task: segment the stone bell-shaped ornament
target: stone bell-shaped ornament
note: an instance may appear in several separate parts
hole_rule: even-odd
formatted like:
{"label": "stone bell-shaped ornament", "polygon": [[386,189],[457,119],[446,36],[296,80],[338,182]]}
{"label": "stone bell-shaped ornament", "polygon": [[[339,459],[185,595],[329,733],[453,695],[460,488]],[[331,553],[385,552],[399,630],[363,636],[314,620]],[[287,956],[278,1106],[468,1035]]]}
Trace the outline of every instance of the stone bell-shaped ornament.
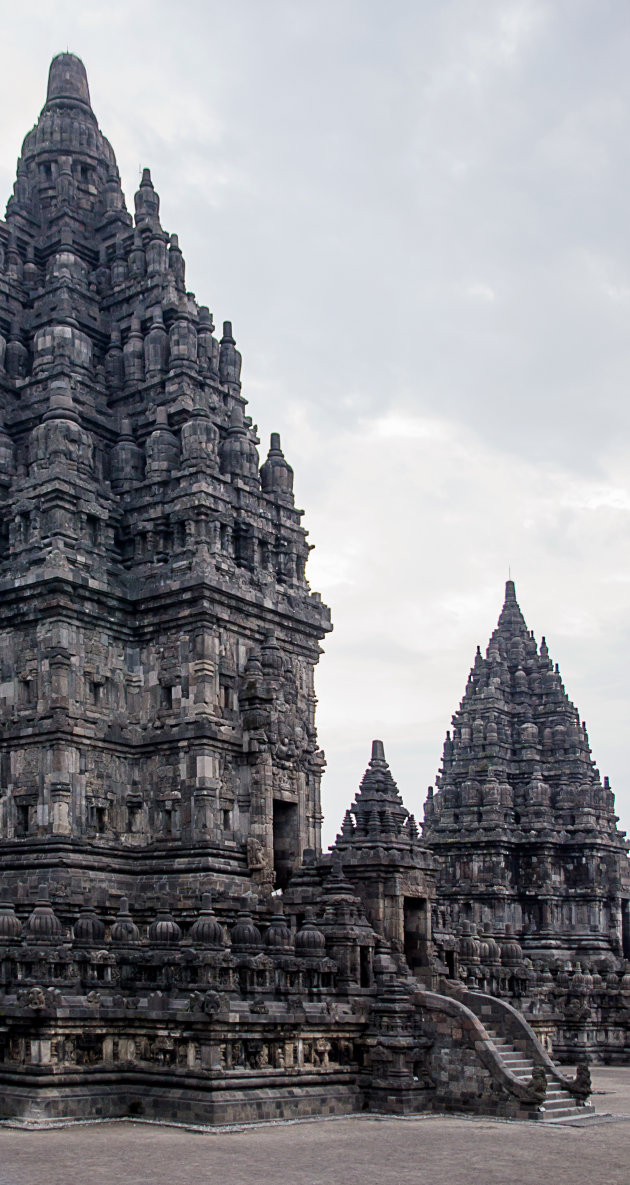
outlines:
{"label": "stone bell-shaped ornament", "polygon": [[280,443],[280,435],[272,432],[270,440],[270,447],[267,459],[262,466],[260,472],[262,489],[266,493],[281,494],[293,500],[293,481],[294,475],[293,470],[286,460],[282,451]]}

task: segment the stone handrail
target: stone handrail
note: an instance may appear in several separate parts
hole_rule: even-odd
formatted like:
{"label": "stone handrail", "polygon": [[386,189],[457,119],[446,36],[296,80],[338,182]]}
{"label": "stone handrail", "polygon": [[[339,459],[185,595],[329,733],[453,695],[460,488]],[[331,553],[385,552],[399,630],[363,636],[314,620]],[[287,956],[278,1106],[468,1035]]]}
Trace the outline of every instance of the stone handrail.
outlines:
{"label": "stone handrail", "polygon": [[575,1079],[568,1077],[562,1073],[553,1061],[522,1014],[506,1001],[480,992],[475,992],[452,981],[442,981],[441,986],[446,995],[466,1005],[483,1023],[484,1017],[489,1020],[494,1020],[501,1034],[512,1040],[517,1048],[531,1058],[535,1066],[541,1067],[549,1078],[555,1081],[579,1101],[584,1102],[591,1093],[590,1074],[586,1065],[578,1067]]}
{"label": "stone handrail", "polygon": [[545,1074],[540,1074],[540,1067],[535,1066],[531,1080],[524,1082],[515,1076],[505,1065],[485,1028],[474,1012],[461,1001],[452,996],[448,996],[420,989],[414,992],[413,999],[415,1005],[420,1008],[444,1014],[454,1019],[461,1028],[465,1044],[474,1049],[481,1063],[491,1075],[494,1081],[498,1081],[508,1093],[514,1096],[525,1110],[537,1111],[543,1103],[546,1093],[547,1079]]}

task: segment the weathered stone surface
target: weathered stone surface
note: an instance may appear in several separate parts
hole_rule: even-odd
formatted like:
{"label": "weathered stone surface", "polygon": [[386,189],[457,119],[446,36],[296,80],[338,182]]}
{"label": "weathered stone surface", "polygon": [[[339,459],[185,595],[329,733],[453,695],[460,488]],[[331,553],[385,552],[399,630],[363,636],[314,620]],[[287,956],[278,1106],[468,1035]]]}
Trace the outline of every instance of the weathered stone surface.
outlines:
{"label": "weathered stone surface", "polygon": [[591,757],[586,727],[567,695],[557,666],[553,666],[544,637],[539,648],[517,604],[513,582],[507,581],[504,607],[484,657],[478,649],[464,696],[446,738],[437,794],[430,787],[422,836],[437,860],[437,899],[434,906],[433,929],[436,953],[443,972],[474,987],[511,1000],[523,1010],[537,1032],[567,1061],[586,1056],[615,1060],[627,1059],[630,1028],[627,987],[630,954],[628,845],[614,812],[614,796],[605,777],[603,783]]}
{"label": "weathered stone surface", "polygon": [[[37,867],[42,842],[57,837],[56,884],[67,893],[71,878],[59,853],[80,843],[92,890],[111,894],[110,861],[138,881],[138,850],[150,851],[154,892],[167,877],[175,891],[198,866],[271,889],[287,879],[305,847],[318,847],[321,821],[319,786],[322,764],[315,734],[313,676],[319,640],[330,627],[328,611],[308,588],[304,575],[308,546],[292,496],[292,475],[275,438],[260,480],[256,437],[240,386],[240,359],[228,321],[217,343],[211,315],[186,290],[180,244],[161,227],[158,196],[146,169],[135,202],[135,224],[126,209],[114,156],[92,113],[85,70],[77,58],[65,53],[53,61],[46,104],[35,128],[24,141],[15,190],[0,230],[5,264],[0,274],[0,330],[7,343],[0,381],[3,417],[2,556],[0,567],[0,719],[3,768],[0,838],[18,845],[21,882]],[[246,841],[255,841],[255,869],[247,859]]]}
{"label": "weathered stone surface", "polygon": [[[316,744],[313,670],[331,618],[304,578],[309,547],[293,497],[293,475],[275,433],[263,469],[241,385],[241,360],[229,320],[217,341],[212,316],[185,288],[185,266],[178,239],[162,228],[158,195],[145,168],[131,218],[123,197],[114,155],[92,112],[85,70],[78,58],[63,53],[52,63],[46,105],[23,146],[15,189],[0,227],[0,535],[0,873],[6,900],[0,915],[0,1070],[3,1115],[141,1114],[217,1121],[341,1113],[364,1105],[367,1027],[378,989],[372,961],[376,935],[351,884],[320,858],[320,780],[324,759]],[[270,897],[285,887],[309,852],[294,898]],[[412,1078],[409,1057],[399,1074]]]}
{"label": "weathered stone surface", "polygon": [[[398,793],[379,740],[332,853],[321,855],[320,779],[325,760],[317,745],[313,673],[331,617],[304,577],[309,548],[293,496],[293,474],[274,432],[267,461],[259,468],[258,441],[241,388],[241,358],[228,320],[218,341],[211,314],[187,289],[180,241],[161,227],[159,197],[145,168],[130,217],[111,148],[97,126],[82,62],[63,53],[51,65],[46,105],[24,144],[0,237],[0,876],[0,1115],[28,1118],[140,1115],[215,1123],[345,1113],[366,1107],[402,1113],[447,1107],[537,1118],[549,1076],[530,1032],[537,1080],[527,1086],[506,1070],[489,1034],[459,1000],[436,991],[449,968],[506,964],[500,992],[524,976],[519,943],[457,939],[457,895],[449,892],[437,830],[428,847]],[[572,765],[590,785],[589,811],[607,819],[610,860],[623,851],[611,821],[610,791],[599,787],[580,742]],[[536,837],[550,803],[538,765],[529,777]],[[524,762],[537,743],[529,717],[521,730]],[[488,797],[486,823],[494,823],[495,797]],[[510,604],[505,617],[521,629]]]}

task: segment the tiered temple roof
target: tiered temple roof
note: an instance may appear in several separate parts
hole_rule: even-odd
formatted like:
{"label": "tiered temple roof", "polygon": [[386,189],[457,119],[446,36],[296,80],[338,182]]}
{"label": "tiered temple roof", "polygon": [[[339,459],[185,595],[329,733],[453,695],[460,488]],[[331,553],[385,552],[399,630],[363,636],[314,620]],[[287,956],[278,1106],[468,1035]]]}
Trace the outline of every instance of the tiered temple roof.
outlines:
{"label": "tiered temple roof", "polygon": [[371,758],[353,803],[345,815],[340,835],[336,839],[335,848],[340,851],[350,848],[377,846],[385,846],[389,849],[408,847],[418,840],[419,832],[414,818],[405,807],[386,760],[382,740],[373,740]]}
{"label": "tiered temple roof", "polygon": [[526,624],[516,598],[513,581],[507,581],[503,608],[484,657],[478,648],[465,693],[444,744],[442,768],[437,783],[440,792],[427,800],[425,837],[430,841],[451,831],[508,828],[511,834],[561,830],[568,834],[586,829],[613,838],[617,835],[613,794],[592,760],[586,727],[566,692],[557,666],[552,663],[544,636],[539,647]]}
{"label": "tiered temple roof", "polygon": [[24,860],[31,840],[129,849],[157,844],[193,860],[199,847],[270,888],[286,879],[305,847],[320,847],[319,782],[323,760],[315,741],[313,676],[320,640],[330,627],[329,612],[309,587],[304,571],[310,548],[293,495],[293,475],[274,432],[267,461],[259,468],[258,439],[240,384],[241,360],[229,321],[217,338],[212,315],[186,288],[185,264],[177,236],[165,231],[150,171],[144,168],[132,217],[126,207],[114,154],[92,111],[85,68],[77,57],[65,52],[51,64],[46,101],[36,126],[25,138],[0,240],[0,663],[4,672],[0,716],[6,794],[0,797],[0,841],[18,842]]}
{"label": "tiered temple roof", "polygon": [[445,934],[463,923],[483,924],[495,937],[511,924],[530,955],[550,959],[559,955],[595,957],[606,951],[618,954],[626,942],[620,895],[627,867],[625,835],[617,829],[613,792],[592,761],[586,727],[566,692],[557,666],[552,663],[544,636],[539,648],[519,609],[512,580],[507,582],[504,606],[484,657],[478,649],[462,701],[446,739],[436,795],[430,787],[422,838],[438,859],[439,926]]}

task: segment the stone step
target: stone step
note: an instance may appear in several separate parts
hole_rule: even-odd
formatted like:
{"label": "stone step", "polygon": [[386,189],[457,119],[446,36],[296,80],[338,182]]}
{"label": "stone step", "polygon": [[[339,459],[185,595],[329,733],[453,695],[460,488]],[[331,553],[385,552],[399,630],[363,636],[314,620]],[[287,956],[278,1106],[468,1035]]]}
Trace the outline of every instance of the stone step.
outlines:
{"label": "stone step", "polygon": [[[548,1123],[561,1122],[583,1118],[595,1114],[595,1107],[590,1103],[580,1106],[576,1105],[573,1096],[566,1089],[548,1077],[547,1092],[539,1115],[540,1121]],[[506,1038],[501,1036],[489,1026],[485,1024],[486,1031],[491,1040],[502,1063],[508,1071],[522,1083],[528,1082],[531,1078],[535,1063],[532,1059],[523,1054]],[[557,1067],[559,1075],[563,1073],[562,1069]]]}
{"label": "stone step", "polygon": [[549,1112],[545,1110],[541,1114],[542,1121],[549,1123],[560,1122],[571,1119],[580,1119],[587,1118],[595,1114],[595,1108],[591,1103],[584,1106],[570,1106],[563,1109],[554,1110]]}
{"label": "stone step", "polygon": [[[541,1116],[548,1122],[579,1118],[594,1113],[594,1105],[577,1106],[572,1095],[565,1088],[549,1079]],[[532,1059],[523,1054],[506,1038],[499,1035],[486,1025],[485,1027],[505,1068],[522,1083],[528,1082],[531,1078],[535,1063]]]}
{"label": "stone step", "polygon": [[[542,1104],[546,1110],[554,1112],[567,1109],[567,1107],[578,1109],[572,1099],[568,1095],[566,1098],[554,1099],[550,1099],[548,1095]],[[579,1110],[583,1110],[583,1108],[579,1108]]]}

